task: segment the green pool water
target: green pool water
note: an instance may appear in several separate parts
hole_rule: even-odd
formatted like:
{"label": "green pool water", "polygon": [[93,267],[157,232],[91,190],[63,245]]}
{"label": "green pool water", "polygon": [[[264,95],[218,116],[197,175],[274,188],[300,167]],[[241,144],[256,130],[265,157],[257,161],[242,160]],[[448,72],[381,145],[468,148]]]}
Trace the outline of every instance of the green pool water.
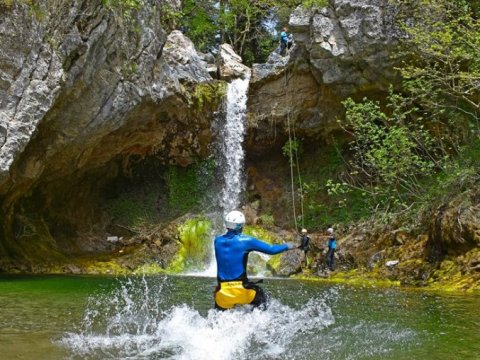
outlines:
{"label": "green pool water", "polygon": [[40,277],[8,276],[0,278],[0,359],[311,359],[480,359],[480,297],[473,295],[446,295],[396,289],[351,287],[290,280],[267,279],[263,285],[273,299],[266,312],[242,308],[226,312],[212,311],[212,294],[215,284],[215,279],[202,277],[167,277],[159,276],[131,278],[79,277],[56,276]]}

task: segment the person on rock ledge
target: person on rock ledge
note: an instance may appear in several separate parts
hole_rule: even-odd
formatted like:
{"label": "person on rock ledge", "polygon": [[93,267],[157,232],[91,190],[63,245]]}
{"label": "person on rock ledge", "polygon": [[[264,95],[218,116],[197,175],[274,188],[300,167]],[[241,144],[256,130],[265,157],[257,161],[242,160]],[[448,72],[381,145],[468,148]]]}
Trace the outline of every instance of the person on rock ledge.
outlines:
{"label": "person on rock ledge", "polygon": [[286,27],[285,26],[280,34],[280,47],[278,52],[281,56],[285,56],[287,48],[289,50],[291,47],[293,43],[293,38],[292,34],[288,34],[288,28]]}
{"label": "person on rock ledge", "polygon": [[301,240],[301,244],[298,248],[304,252],[304,257],[305,267],[309,266],[308,265],[308,261],[307,254],[309,250],[310,241],[310,237],[307,235],[307,231],[304,227],[301,231],[301,235],[300,236]]}
{"label": "person on rock ledge", "polygon": [[245,218],[244,214],[239,211],[230,211],[225,218],[225,223],[227,230],[226,234],[216,237],[214,242],[215,254],[217,265],[217,278],[218,284],[214,294],[215,302],[215,309],[224,310],[232,308],[238,305],[250,304],[254,307],[259,307],[265,310],[267,298],[262,288],[254,283],[249,281],[246,272],[249,252],[254,251],[258,251],[269,255],[278,254],[297,247],[293,244],[289,243],[278,245],[271,245],[250,236],[242,234]]}
{"label": "person on rock ledge", "polygon": [[328,240],[327,247],[326,262],[327,268],[331,271],[333,271],[335,267],[335,259],[336,243],[336,239],[334,233],[334,231],[332,227],[327,228],[327,234]]}

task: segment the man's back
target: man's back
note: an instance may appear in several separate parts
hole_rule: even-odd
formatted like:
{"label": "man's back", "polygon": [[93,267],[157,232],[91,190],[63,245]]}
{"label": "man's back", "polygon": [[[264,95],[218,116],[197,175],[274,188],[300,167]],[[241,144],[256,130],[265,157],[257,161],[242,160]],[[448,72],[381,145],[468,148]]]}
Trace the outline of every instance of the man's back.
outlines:
{"label": "man's back", "polygon": [[233,231],[228,231],[225,235],[219,236],[215,239],[215,253],[217,264],[217,276],[220,281],[230,281],[242,279],[247,279],[246,268],[248,258],[248,254],[252,251],[257,251],[268,254],[277,254],[288,249],[288,245],[284,244],[280,245],[271,245],[260,241],[256,238]]}

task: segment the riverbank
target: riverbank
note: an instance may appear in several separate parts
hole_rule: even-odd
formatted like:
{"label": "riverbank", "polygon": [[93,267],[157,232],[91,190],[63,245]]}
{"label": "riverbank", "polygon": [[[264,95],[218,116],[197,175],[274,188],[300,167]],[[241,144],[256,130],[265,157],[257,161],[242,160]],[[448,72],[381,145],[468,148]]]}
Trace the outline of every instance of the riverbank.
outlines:
{"label": "riverbank", "polygon": [[474,281],[469,277],[464,277],[458,276],[454,277],[450,280],[445,280],[434,282],[433,281],[424,286],[403,285],[400,281],[379,277],[378,274],[361,269],[354,269],[345,271],[337,271],[329,272],[321,276],[316,275],[306,272],[292,276],[291,278],[300,280],[318,282],[328,284],[343,284],[358,287],[389,288],[389,287],[412,291],[424,291],[438,293],[445,293],[461,295],[464,294],[480,294],[480,282]]}
{"label": "riverbank", "polygon": [[[459,295],[466,294],[480,294],[480,282],[475,276],[458,273],[452,275],[446,274],[437,280],[429,280],[423,286],[408,284],[396,279],[383,276],[381,272],[358,268],[354,269],[316,272],[305,270],[300,273],[290,276],[289,279],[322,283],[327,284],[343,284],[363,288],[398,288],[403,290],[455,294]],[[2,276],[31,275],[39,276],[52,275],[97,276],[122,277],[136,275],[176,275],[174,273],[156,263],[143,264],[136,267],[127,267],[121,257],[109,258],[98,259],[87,258],[68,264],[41,264],[33,265],[29,268],[25,267],[12,267],[8,273],[1,273]],[[440,269],[439,272],[445,271]]]}

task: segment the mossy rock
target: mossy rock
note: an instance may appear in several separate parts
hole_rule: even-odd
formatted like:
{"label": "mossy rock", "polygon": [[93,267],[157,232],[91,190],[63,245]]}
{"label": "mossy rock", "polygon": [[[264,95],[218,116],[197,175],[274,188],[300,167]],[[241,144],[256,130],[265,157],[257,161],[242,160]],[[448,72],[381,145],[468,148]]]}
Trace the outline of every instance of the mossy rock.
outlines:
{"label": "mossy rock", "polygon": [[179,273],[188,270],[199,270],[203,268],[209,255],[210,244],[213,240],[211,231],[212,227],[211,221],[203,217],[195,217],[187,220],[178,226],[179,240],[180,243],[179,250],[175,257],[170,263],[167,268],[167,272],[172,273]]}
{"label": "mossy rock", "polygon": [[191,100],[194,106],[198,108],[198,109],[209,108],[213,110],[217,109],[222,101],[226,93],[227,86],[226,82],[222,81],[214,81],[216,82],[202,83],[197,85],[193,91]]}
{"label": "mossy rock", "polygon": [[302,271],[302,263],[304,260],[304,252],[300,250],[292,250],[272,257],[272,258],[268,263],[267,261],[267,266],[272,273],[277,276],[290,276],[298,273]]}

